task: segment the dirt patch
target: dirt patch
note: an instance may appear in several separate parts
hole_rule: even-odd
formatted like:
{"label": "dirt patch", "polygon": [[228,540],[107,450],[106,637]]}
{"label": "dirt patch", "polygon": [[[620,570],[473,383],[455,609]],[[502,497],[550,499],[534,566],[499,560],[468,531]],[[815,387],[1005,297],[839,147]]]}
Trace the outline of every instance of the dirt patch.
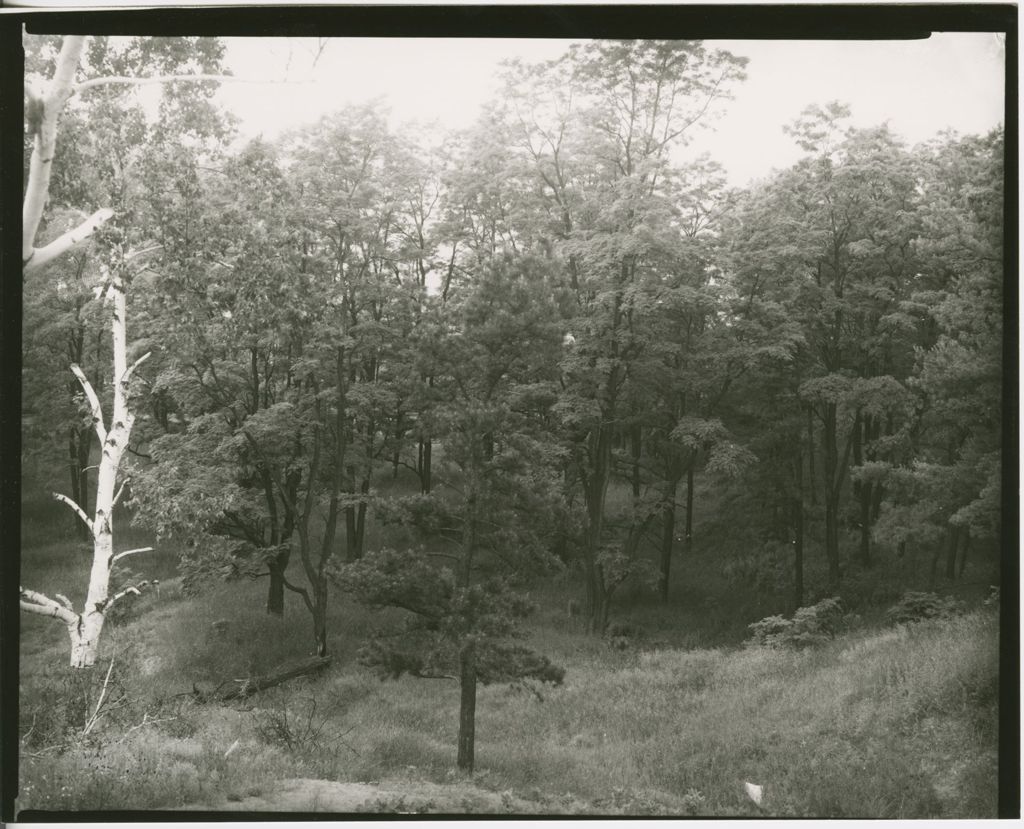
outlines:
{"label": "dirt patch", "polygon": [[[468,783],[445,785],[426,782],[399,782],[378,784],[343,782],[302,778],[279,781],[271,792],[217,804],[216,809],[225,811],[414,814],[430,813],[437,814],[534,814],[548,811],[539,804],[521,799],[508,792],[495,792],[479,788]],[[208,805],[193,805],[183,808],[195,810],[209,810]]]}

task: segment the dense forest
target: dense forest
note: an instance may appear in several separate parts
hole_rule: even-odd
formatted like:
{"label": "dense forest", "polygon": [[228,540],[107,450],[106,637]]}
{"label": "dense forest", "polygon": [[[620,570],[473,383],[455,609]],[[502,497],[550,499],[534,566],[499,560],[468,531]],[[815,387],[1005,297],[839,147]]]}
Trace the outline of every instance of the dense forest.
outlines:
{"label": "dense forest", "polygon": [[[811,103],[786,131],[805,154],[800,161],[743,188],[727,187],[724,169],[685,148],[696,131],[710,128],[748,72],[747,62],[708,41],[591,41],[570,47],[559,61],[505,63],[501,91],[471,128],[436,136],[391,128],[382,105],[346,107],[279,138],[240,140],[231,114],[212,102],[229,80],[218,39],[89,37],[69,71],[60,37],[26,37],[26,216],[35,167],[57,114],[44,90],[67,74],[37,238],[61,241],[59,256],[30,238],[23,290],[22,797],[33,808],[119,808],[136,802],[108,782],[57,796],[40,775],[70,780],[95,739],[137,756],[166,754],[154,738],[217,709],[214,791],[242,802],[257,771],[228,772],[230,699],[271,699],[273,707],[248,711],[263,743],[332,747],[277,777],[384,780],[390,769],[479,769],[486,709],[515,704],[516,729],[557,705],[599,708],[654,741],[672,706],[732,670],[724,660],[767,659],[723,695],[821,682],[810,697],[842,698],[849,712],[857,671],[827,681],[808,671],[849,669],[848,642],[885,677],[860,700],[909,699],[922,687],[897,655],[926,647],[930,702],[884,724],[888,749],[819,732],[795,768],[830,770],[842,783],[827,797],[757,779],[761,737],[723,736],[740,754],[696,769],[650,748],[628,767],[603,740],[574,725],[571,750],[605,758],[623,775],[618,801],[591,794],[565,769],[547,773],[564,801],[526,796],[527,743],[485,742],[505,812],[982,816],[993,814],[997,604],[1001,546],[1004,136],[945,133],[911,148],[885,125],[855,129],[840,102]],[[370,773],[366,755],[386,739],[349,740],[343,715],[365,695],[401,687],[409,717],[437,717],[440,746],[425,759],[399,741]],[[946,790],[919,768],[891,767],[924,721],[951,744],[978,752]],[[650,722],[631,709],[630,696],[677,681],[667,700],[649,702]],[[199,796],[184,784],[141,805],[175,808]],[[588,675],[601,701],[557,703]],[[381,794],[369,811],[432,809]],[[159,103],[147,110],[138,81],[159,79]],[[781,757],[800,728],[771,726]],[[362,771],[323,770],[324,756],[348,758]],[[314,712],[360,689],[330,720]],[[433,811],[502,811],[483,801]],[[72,669],[52,615],[69,627]],[[68,596],[90,593],[79,615]]]}

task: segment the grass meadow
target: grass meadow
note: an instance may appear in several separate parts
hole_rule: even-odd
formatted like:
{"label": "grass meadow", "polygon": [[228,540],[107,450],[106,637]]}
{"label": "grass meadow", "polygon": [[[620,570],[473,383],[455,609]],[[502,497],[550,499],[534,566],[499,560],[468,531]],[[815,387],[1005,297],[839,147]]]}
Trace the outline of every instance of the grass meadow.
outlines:
{"label": "grass meadow", "polygon": [[[459,699],[456,682],[407,678],[383,681],[355,662],[355,650],[382,619],[337,593],[330,614],[332,666],[233,704],[198,704],[191,689],[260,673],[310,652],[310,621],[300,599],[289,593],[284,620],[265,615],[265,580],[214,584],[195,599],[180,593],[174,549],[164,546],[134,568],[161,583],[108,625],[96,670],[74,672],[67,668],[67,640],[59,623],[22,614],[19,724],[21,743],[19,810],[227,809],[258,796],[271,803],[283,780],[309,779],[415,787],[430,784],[494,794],[494,811],[559,814],[942,818],[995,816],[997,791],[998,613],[967,595],[968,612],[957,618],[892,627],[865,601],[850,632],[820,646],[793,651],[743,646],[747,624],[766,614],[764,597],[724,583],[720,555],[698,546],[677,561],[672,602],[664,607],[640,588],[622,591],[614,615],[641,632],[621,647],[585,634],[565,610],[575,584],[570,572],[530,585],[538,610],[525,628],[529,644],[567,668],[561,688],[484,687],[478,692],[476,770],[469,781],[454,772]],[[69,536],[63,515],[50,504],[27,504],[23,522],[23,584],[80,601],[89,551]],[[358,809],[381,812],[459,812],[471,807],[453,797],[368,798]],[[151,540],[122,519],[118,546],[141,546]],[[747,781],[764,787],[760,807],[743,792]],[[108,668],[110,675],[101,715],[91,723]],[[321,808],[313,799],[302,811]]]}

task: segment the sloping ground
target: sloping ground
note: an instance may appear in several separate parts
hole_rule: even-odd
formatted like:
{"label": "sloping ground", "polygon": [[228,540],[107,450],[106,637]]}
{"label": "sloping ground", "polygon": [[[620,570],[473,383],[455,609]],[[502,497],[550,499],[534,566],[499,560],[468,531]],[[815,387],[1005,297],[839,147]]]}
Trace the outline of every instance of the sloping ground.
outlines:
{"label": "sloping ground", "polygon": [[[161,685],[170,696],[147,727],[136,727],[153,700],[85,743],[57,753],[46,751],[47,742],[30,744],[22,757],[19,807],[35,809],[183,809],[257,812],[697,815],[912,818],[994,818],[997,789],[998,619],[991,610],[978,610],[961,618],[888,630],[862,630],[801,652],[758,648],[621,652],[583,636],[547,649],[567,667],[566,685],[536,695],[498,685],[480,688],[477,712],[477,772],[471,780],[452,777],[458,688],[411,678],[383,683],[351,661],[340,661],[324,675],[265,692],[244,706],[201,705],[175,695],[188,640],[159,635],[139,644],[141,663],[130,679],[135,690]],[[22,717],[38,737],[66,694],[63,687],[26,675],[37,687],[23,697]],[[744,792],[746,781],[764,788],[760,808]],[[152,614],[140,628],[168,623]],[[317,732],[303,740],[301,731],[312,723]],[[151,644],[176,641],[178,651]]]}

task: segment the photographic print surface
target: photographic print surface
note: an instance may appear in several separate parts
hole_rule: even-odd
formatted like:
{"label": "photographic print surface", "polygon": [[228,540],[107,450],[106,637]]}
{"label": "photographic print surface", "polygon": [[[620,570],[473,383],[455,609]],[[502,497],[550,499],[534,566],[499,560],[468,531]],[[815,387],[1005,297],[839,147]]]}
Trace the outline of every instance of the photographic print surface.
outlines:
{"label": "photographic print surface", "polygon": [[89,814],[135,810],[272,813],[918,818],[996,817],[1002,522],[1005,40],[999,32],[946,32],[915,40],[683,40],[25,35],[19,812]]}

